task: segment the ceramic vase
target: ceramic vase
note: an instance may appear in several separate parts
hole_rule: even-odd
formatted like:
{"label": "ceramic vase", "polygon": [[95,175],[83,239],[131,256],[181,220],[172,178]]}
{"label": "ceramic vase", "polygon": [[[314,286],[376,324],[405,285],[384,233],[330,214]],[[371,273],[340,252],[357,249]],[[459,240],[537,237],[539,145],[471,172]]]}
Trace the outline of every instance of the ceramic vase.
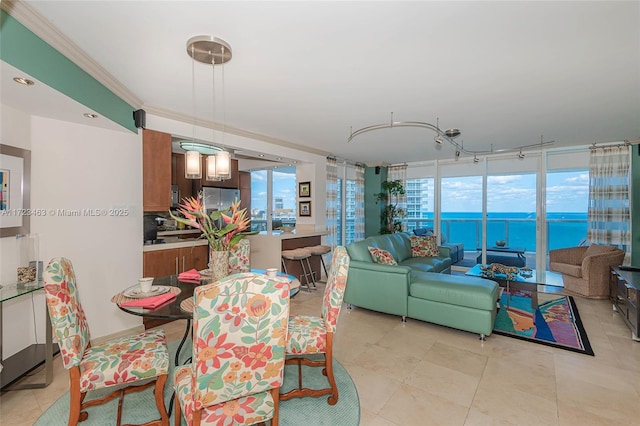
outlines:
{"label": "ceramic vase", "polygon": [[209,264],[212,275],[212,280],[217,281],[229,275],[229,251],[217,251],[210,247]]}

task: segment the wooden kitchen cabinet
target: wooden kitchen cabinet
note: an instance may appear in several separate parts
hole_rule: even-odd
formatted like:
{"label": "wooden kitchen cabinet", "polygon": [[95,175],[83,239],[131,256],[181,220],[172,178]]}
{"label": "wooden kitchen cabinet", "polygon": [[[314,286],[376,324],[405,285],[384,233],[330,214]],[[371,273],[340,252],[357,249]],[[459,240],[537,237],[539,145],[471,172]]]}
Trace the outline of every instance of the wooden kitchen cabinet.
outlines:
{"label": "wooden kitchen cabinet", "polygon": [[171,205],[171,135],[169,134],[146,129],[143,129],[143,210],[147,212],[168,211]]}
{"label": "wooden kitchen cabinet", "polygon": [[192,269],[201,270],[207,268],[208,260],[208,245],[195,246],[153,251],[144,252],[143,257],[143,275],[146,277],[157,277],[177,274]]}
{"label": "wooden kitchen cabinet", "polygon": [[172,184],[178,186],[179,196],[179,203],[181,203],[184,198],[191,197],[197,195],[193,190],[193,179],[187,179],[185,176],[185,163],[184,154],[174,153],[172,155]]}

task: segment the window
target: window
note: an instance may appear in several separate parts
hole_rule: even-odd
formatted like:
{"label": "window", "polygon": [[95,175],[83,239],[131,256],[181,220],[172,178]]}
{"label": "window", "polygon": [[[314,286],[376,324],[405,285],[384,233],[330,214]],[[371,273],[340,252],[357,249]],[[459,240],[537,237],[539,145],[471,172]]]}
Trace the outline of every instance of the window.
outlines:
{"label": "window", "polygon": [[295,226],[297,210],[296,199],[296,167],[292,167],[251,171],[251,231],[264,231],[286,225]]}
{"label": "window", "polygon": [[410,231],[417,228],[433,228],[434,212],[434,178],[418,178],[416,179],[407,179],[405,187],[407,203],[407,230]]}
{"label": "window", "polygon": [[548,250],[578,246],[587,236],[587,222],[589,187],[589,172],[585,169],[567,171],[555,171],[547,173],[546,204],[546,215],[548,242]]}
{"label": "window", "polygon": [[448,242],[463,243],[466,250],[472,250],[481,247],[482,237],[482,218],[483,176],[460,176],[458,177],[447,177],[441,179],[441,226],[442,238]]}

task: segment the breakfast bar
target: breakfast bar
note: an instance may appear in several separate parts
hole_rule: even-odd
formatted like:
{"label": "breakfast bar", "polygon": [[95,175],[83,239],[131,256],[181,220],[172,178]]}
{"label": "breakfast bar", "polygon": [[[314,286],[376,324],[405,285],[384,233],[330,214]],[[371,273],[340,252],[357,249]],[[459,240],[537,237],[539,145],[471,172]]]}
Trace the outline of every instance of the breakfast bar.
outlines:
{"label": "breakfast bar", "polygon": [[[281,261],[282,250],[286,250],[317,245],[321,244],[321,240],[322,236],[328,235],[328,231],[306,231],[297,229],[291,232],[275,231],[263,231],[258,234],[247,236],[251,244],[251,267],[259,269],[274,268],[282,269],[282,259]],[[302,273],[299,262],[291,261],[287,261],[286,267],[289,274],[299,278]],[[321,265],[318,256],[314,256],[310,259],[311,267],[317,277],[321,277]]]}

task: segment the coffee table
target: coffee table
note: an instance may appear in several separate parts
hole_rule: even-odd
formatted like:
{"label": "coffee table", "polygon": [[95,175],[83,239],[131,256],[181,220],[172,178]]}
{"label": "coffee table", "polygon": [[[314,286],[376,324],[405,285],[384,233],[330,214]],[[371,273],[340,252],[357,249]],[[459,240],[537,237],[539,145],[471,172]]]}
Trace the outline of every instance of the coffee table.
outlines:
{"label": "coffee table", "polygon": [[[538,286],[550,284],[547,280],[555,283],[559,274],[549,271],[538,271],[531,269],[530,274],[523,275],[522,271],[519,267],[519,272],[514,279],[510,279],[504,274],[494,274],[482,269],[483,265],[477,264],[464,274],[467,275],[490,279],[495,281],[509,293],[512,288],[516,290],[526,290],[531,292],[531,303],[533,308],[538,307]],[[560,275],[560,280],[562,279]]]}

